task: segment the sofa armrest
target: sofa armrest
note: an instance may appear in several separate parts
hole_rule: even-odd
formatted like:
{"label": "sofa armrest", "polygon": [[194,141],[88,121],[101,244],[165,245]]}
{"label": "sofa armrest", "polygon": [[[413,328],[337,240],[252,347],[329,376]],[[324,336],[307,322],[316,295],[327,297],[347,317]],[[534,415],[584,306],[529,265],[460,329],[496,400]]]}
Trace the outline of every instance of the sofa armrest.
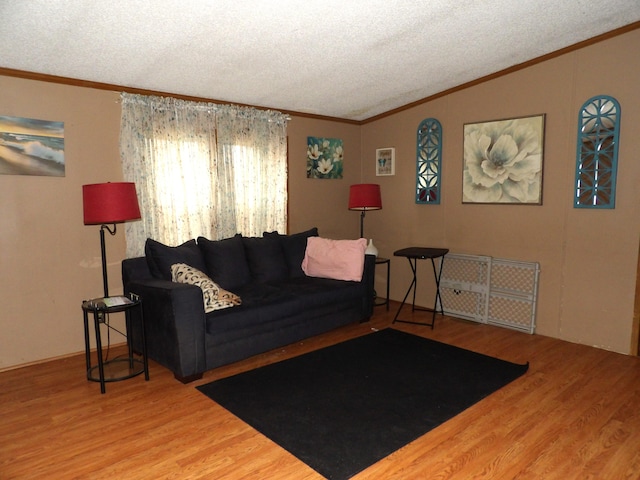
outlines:
{"label": "sofa armrest", "polygon": [[[206,369],[205,340],[205,331],[206,327],[202,291],[198,286],[178,283],[157,279],[139,279],[124,284],[125,295],[132,293],[140,296],[145,320],[145,334],[148,354],[150,358],[173,371],[176,378],[182,381],[198,379]],[[140,348],[141,344],[140,335],[133,331],[132,340],[135,348]]]}
{"label": "sofa armrest", "polygon": [[366,254],[362,281],[365,294],[363,297],[363,321],[367,321],[373,315],[375,295],[375,287],[374,283],[375,279],[375,262],[376,256],[372,255]]}

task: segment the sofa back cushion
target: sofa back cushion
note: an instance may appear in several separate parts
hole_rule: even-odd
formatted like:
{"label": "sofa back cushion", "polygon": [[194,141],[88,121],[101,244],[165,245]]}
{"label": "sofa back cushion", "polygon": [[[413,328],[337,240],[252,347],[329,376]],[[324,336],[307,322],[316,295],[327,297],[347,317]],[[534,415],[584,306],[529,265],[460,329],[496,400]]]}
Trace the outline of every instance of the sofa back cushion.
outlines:
{"label": "sofa back cushion", "polygon": [[283,280],[289,278],[289,272],[280,238],[268,235],[261,237],[243,237],[242,239],[251,276],[254,282],[263,283]]}
{"label": "sofa back cushion", "polygon": [[368,242],[363,238],[356,240],[335,240],[318,237],[309,237],[305,254],[302,265],[303,270],[307,276],[361,282],[364,269],[365,252]]}
{"label": "sofa back cushion", "polygon": [[278,232],[264,233],[264,237],[275,237],[279,238],[282,248],[289,273],[289,278],[298,278],[306,276],[302,269],[302,262],[304,258],[307,245],[307,239],[312,236],[317,237],[318,233],[317,226],[306,231],[290,235],[280,235]]}
{"label": "sofa back cushion", "polygon": [[156,278],[168,280],[172,280],[171,265],[178,263],[183,263],[191,266],[201,271],[205,271],[206,265],[202,254],[196,243],[196,241],[192,239],[178,246],[167,246],[148,237],[145,244],[145,255],[151,274]]}
{"label": "sofa back cushion", "polygon": [[214,241],[198,236],[197,243],[203,255],[206,266],[206,272],[213,281],[225,289],[233,291],[233,290],[250,282],[251,280],[251,275],[241,235],[237,234],[233,237]]}

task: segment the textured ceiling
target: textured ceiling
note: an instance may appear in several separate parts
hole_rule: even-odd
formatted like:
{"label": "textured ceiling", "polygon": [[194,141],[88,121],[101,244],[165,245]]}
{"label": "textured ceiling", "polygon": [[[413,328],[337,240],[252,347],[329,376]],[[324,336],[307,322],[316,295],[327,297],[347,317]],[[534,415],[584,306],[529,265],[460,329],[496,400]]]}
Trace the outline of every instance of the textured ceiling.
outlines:
{"label": "textured ceiling", "polygon": [[361,121],[640,20],[640,0],[283,0],[25,0],[0,0],[0,67],[174,94]]}

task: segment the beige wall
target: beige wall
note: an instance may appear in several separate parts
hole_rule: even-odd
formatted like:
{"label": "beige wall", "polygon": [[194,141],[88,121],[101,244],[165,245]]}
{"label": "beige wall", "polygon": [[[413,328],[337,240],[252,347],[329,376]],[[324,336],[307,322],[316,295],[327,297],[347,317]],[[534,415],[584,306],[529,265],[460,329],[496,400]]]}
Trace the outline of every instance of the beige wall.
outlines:
{"label": "beige wall", "polygon": [[[0,298],[2,305],[0,316],[0,370],[45,359],[84,351],[81,300],[101,296],[102,284],[99,238],[99,227],[83,225],[81,188],[83,184],[122,180],[118,143],[120,122],[119,93],[0,76],[0,114],[65,122],[65,150],[66,176],[62,178],[31,176],[0,175],[0,204],[2,208],[0,235]],[[319,226],[323,235],[339,238],[349,234],[354,238],[358,235],[357,215],[347,210],[348,185],[358,182],[360,177],[360,126],[294,116],[289,127],[290,169],[290,192],[289,223],[291,232]],[[313,181],[306,178],[306,136],[334,137],[343,139],[345,150],[345,179]],[[106,236],[109,283],[110,293],[122,293],[120,263],[125,254],[124,228],[119,228],[116,236]],[[122,342],[123,338],[114,333],[112,343]],[[122,318],[115,317],[115,325],[122,327]]]}
{"label": "beige wall", "polygon": [[[65,122],[65,178],[34,176],[0,175],[0,203],[2,210],[0,237],[0,296],[2,303],[0,318],[0,369],[6,367],[83,350],[83,334],[80,304],[83,299],[99,296],[102,289],[98,227],[83,226],[81,184],[122,180],[118,149],[118,130],[120,110],[116,93],[4,77],[0,77],[0,114]],[[119,235],[108,239],[107,251],[110,264],[111,284],[116,292],[119,280],[119,261],[124,250],[124,237]]]}
{"label": "beige wall", "polygon": [[[359,212],[354,212],[347,209],[350,184],[360,183],[361,174],[360,155],[360,126],[298,117],[294,117],[288,126],[289,144],[289,232],[293,233],[303,231],[311,227],[318,226],[321,235],[331,238],[359,238]],[[344,148],[344,171],[342,179],[306,179],[307,136],[330,138],[342,138]]]}
{"label": "beige wall", "polygon": [[[640,29],[632,32],[453,94],[363,126],[362,133],[364,181],[381,183],[384,210],[370,214],[369,229],[382,255],[391,256],[396,249],[412,245],[445,247],[456,253],[478,254],[510,259],[540,262],[541,270],[537,317],[537,333],[626,353],[630,348],[639,235],[640,138],[638,134],[640,122],[640,64],[637,53],[640,46]],[[463,123],[518,117],[546,113],[543,206],[489,205],[461,204]],[[572,208],[578,110],[586,100],[597,94],[611,95],[620,102],[622,112],[616,209],[612,210],[585,210]],[[413,204],[413,191],[415,180],[416,130],[422,119],[436,117],[443,126],[442,201],[440,206]],[[376,147],[396,146],[397,165],[395,177],[375,177],[373,162]],[[409,281],[410,270],[405,259],[394,259],[392,263],[391,297],[400,300]],[[428,306],[433,296],[432,289],[423,289],[420,300]],[[432,276],[425,263],[423,272],[425,278]]]}
{"label": "beige wall", "polygon": [[[538,313],[538,333],[624,352],[629,353],[639,235],[637,192],[640,188],[640,138],[637,134],[640,123],[640,68],[636,52],[640,42],[638,30],[510,75],[473,87],[363,126],[294,116],[289,126],[289,228],[292,233],[317,225],[322,235],[333,238],[356,238],[359,233],[359,213],[347,211],[348,186],[362,181],[381,183],[384,209],[367,214],[364,235],[374,238],[381,254],[390,258],[396,249],[412,245],[446,246],[454,252],[492,255],[497,257],[540,262],[542,267]],[[101,295],[102,286],[100,269],[98,227],[82,225],[82,184],[122,180],[118,146],[120,108],[118,93],[0,76],[0,114],[65,122],[65,178],[0,175],[0,203],[2,210],[0,233],[0,369],[83,351],[81,300]],[[540,207],[461,205],[462,125],[469,122],[536,114],[547,114],[544,174],[544,205]],[[616,210],[590,211],[572,209],[571,194],[574,173],[577,109],[594,93],[616,96],[622,107],[622,124]],[[438,207],[414,204],[416,127],[426,117],[437,117],[443,125],[443,202]],[[306,179],[306,136],[343,138],[345,150],[345,178],[338,180]],[[121,292],[120,261],[124,256],[123,228],[115,237],[106,236],[111,292]],[[396,176],[376,178],[373,161],[376,147],[396,147]],[[409,280],[409,268],[403,258],[392,258],[391,298],[401,300]],[[425,277],[419,299],[424,305],[433,302],[428,270],[421,270]],[[596,65],[608,74],[594,75]]]}

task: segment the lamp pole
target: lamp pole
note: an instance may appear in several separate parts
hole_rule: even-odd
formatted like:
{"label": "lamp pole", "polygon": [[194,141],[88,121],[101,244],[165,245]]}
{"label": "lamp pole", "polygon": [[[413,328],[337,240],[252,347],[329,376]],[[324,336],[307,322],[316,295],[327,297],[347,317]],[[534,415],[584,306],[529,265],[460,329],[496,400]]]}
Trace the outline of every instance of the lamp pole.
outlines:
{"label": "lamp pole", "polygon": [[104,298],[109,298],[108,285],[107,266],[106,259],[105,236],[104,231],[107,230],[112,236],[116,234],[116,226],[117,225],[113,224],[113,230],[110,229],[108,225],[102,224],[100,230],[101,255],[102,263],[103,282],[104,294]]}

